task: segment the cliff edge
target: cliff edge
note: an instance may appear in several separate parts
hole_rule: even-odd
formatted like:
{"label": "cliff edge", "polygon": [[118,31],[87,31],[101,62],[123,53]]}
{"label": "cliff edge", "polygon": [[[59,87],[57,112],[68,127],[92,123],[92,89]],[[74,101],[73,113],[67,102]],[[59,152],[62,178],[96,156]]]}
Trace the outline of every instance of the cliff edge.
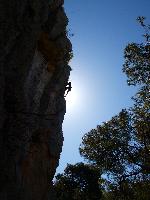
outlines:
{"label": "cliff edge", "polygon": [[0,200],[44,200],[53,199],[50,190],[50,184],[55,173],[56,168],[58,164],[63,142],[62,124],[66,110],[66,104],[64,96],[71,69],[68,63],[72,54],[72,47],[67,35],[66,27],[69,22],[63,8],[63,0],[27,0],[21,1],[13,0],[2,0],[0,7],[0,91],[0,181]]}

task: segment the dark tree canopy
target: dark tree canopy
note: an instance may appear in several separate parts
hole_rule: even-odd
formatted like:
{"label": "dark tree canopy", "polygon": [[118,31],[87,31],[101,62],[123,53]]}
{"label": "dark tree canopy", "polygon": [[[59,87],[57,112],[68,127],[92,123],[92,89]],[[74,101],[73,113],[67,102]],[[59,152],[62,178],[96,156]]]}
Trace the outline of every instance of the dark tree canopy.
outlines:
{"label": "dark tree canopy", "polygon": [[54,186],[56,193],[57,199],[60,200],[100,200],[101,195],[101,191],[99,183],[100,173],[99,175],[99,170],[95,168],[92,166],[82,163],[78,163],[74,165],[68,164],[63,174],[59,174],[56,176],[56,180]]}
{"label": "dark tree canopy", "polygon": [[137,20],[141,25],[144,29],[144,35],[143,33],[144,39],[144,41],[143,42],[139,44],[135,43],[128,44],[125,49],[124,51],[124,55],[125,61],[123,67],[123,72],[125,72],[128,78],[127,82],[128,82],[129,85],[135,85],[139,84],[140,86],[149,85],[150,83],[150,25],[145,25],[144,20],[146,19],[143,17],[138,17]]}
{"label": "dark tree canopy", "polygon": [[127,158],[128,146],[131,140],[130,132],[131,130],[130,119],[128,114],[126,110],[122,110],[119,114],[118,116],[113,117],[110,121],[106,122],[104,122],[102,126],[97,126],[97,129],[93,129],[88,133],[84,135],[83,139],[82,144],[80,147],[80,152],[82,156],[89,160],[94,164],[100,167],[100,170],[102,170],[102,172],[111,172],[115,174],[117,173],[121,174],[125,173],[125,167],[124,163]]}

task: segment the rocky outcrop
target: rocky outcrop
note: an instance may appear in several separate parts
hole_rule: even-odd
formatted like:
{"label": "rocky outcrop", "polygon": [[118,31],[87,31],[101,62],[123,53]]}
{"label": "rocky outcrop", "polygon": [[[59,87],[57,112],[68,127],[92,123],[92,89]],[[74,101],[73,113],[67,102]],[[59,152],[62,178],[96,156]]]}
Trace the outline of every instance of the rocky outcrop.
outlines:
{"label": "rocky outcrop", "polygon": [[63,7],[63,0],[28,0],[20,1],[2,0],[0,6],[0,90],[0,181],[0,200],[44,200],[53,199],[50,190],[51,182],[55,173],[56,168],[58,164],[63,142],[62,125],[65,113],[66,112],[64,94],[69,77],[71,68],[68,64],[70,57],[71,59],[72,50],[70,42],[66,35],[66,28],[68,20]]}

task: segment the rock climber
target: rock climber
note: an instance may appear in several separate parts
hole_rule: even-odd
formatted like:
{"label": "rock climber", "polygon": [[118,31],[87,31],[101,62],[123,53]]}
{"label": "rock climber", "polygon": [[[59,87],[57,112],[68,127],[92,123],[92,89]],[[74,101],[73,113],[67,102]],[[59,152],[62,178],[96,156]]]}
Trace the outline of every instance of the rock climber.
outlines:
{"label": "rock climber", "polygon": [[65,96],[66,98],[67,94],[71,91],[72,85],[71,87],[71,82],[68,82],[65,88],[66,92],[64,93],[66,93]]}

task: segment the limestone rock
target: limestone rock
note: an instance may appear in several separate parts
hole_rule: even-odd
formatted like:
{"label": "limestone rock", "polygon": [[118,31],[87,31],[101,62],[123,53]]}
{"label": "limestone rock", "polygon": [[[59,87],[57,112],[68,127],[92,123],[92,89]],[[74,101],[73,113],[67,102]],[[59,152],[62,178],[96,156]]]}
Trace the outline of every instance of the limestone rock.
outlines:
{"label": "limestone rock", "polygon": [[64,0],[51,0],[50,3],[50,9],[52,10],[56,10],[56,9],[64,4]]}
{"label": "limestone rock", "polygon": [[65,29],[63,28],[66,27],[68,23],[68,19],[63,9],[59,9],[57,13],[55,19],[56,17],[56,22],[52,29],[50,34],[50,38],[54,40],[55,39],[63,33],[64,33]]}
{"label": "limestone rock", "polygon": [[22,1],[12,0],[1,0],[0,9],[0,88],[0,178],[0,200],[44,200],[53,199],[52,188],[51,182],[55,173],[58,164],[63,142],[62,125],[66,109],[66,103],[64,98],[65,88],[69,78],[71,68],[68,64],[72,50],[71,44],[66,35],[66,28],[68,21],[63,6],[64,0],[26,0]]}

